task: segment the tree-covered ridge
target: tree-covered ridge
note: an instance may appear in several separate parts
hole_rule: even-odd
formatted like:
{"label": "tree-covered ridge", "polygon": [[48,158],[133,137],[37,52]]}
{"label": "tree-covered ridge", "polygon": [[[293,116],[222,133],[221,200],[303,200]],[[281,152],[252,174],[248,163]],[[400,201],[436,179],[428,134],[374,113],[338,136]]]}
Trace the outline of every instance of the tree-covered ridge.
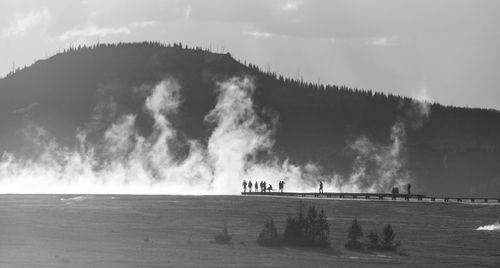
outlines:
{"label": "tree-covered ridge", "polygon": [[[182,88],[182,105],[173,123],[178,130],[182,139],[206,140],[212,128],[203,119],[215,104],[216,94],[213,90],[216,81],[238,75],[251,75],[257,87],[253,99],[258,111],[271,111],[261,114],[263,118],[274,116],[279,119],[274,133],[276,153],[295,163],[304,164],[310,162],[318,163],[327,172],[335,172],[348,176],[357,156],[349,147],[362,136],[374,144],[386,145],[391,143],[391,129],[398,121],[405,125],[404,152],[407,156],[407,168],[417,180],[416,186],[422,193],[445,193],[499,195],[500,169],[497,164],[500,159],[500,114],[497,110],[446,106],[435,103],[428,104],[428,115],[422,116],[415,109],[416,101],[410,98],[339,85],[324,85],[286,77],[234,59],[230,54],[214,53],[200,47],[189,48],[181,44],[164,44],[158,42],[101,44],[73,47],[45,60],[41,60],[28,67],[16,70],[0,80],[0,151],[18,150],[25,143],[19,136],[19,130],[34,122],[42,126],[64,143],[73,144],[75,130],[84,127],[91,129],[91,136],[98,139],[104,129],[121,114],[136,113],[141,132],[151,131],[152,119],[141,108],[146,96],[139,94],[142,85],[154,83],[168,76],[177,79]],[[185,148],[181,143],[176,146],[181,158]],[[367,176],[377,176],[377,174],[368,170]]]}

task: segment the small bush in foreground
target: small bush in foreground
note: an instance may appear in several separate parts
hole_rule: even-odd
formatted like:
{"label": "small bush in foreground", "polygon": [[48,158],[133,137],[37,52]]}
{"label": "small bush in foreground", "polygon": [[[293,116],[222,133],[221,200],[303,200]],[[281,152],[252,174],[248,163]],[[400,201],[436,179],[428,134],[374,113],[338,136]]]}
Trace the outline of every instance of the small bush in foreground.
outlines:
{"label": "small bush in foreground", "polygon": [[363,235],[362,227],[361,226],[357,220],[358,219],[354,219],[353,222],[348,230],[348,239],[345,245],[346,248],[351,249],[362,249],[363,245],[359,240]]}
{"label": "small bush in foreground", "polygon": [[370,232],[368,236],[367,235],[368,241],[367,239],[366,245],[367,249],[372,250],[379,250],[380,248],[380,239],[378,234],[374,232]]}
{"label": "small bush in foreground", "polygon": [[400,241],[396,242],[395,243],[395,238],[396,236],[390,224],[385,227],[383,231],[383,235],[380,247],[380,250],[389,251],[396,251],[400,245]]}
{"label": "small bush in foreground", "polygon": [[360,238],[362,238],[363,234],[362,228],[357,219],[354,219],[353,222],[348,231],[348,239],[345,245],[346,248],[353,250],[360,250],[364,249],[380,251],[397,251],[401,244],[399,241],[395,243],[395,238],[396,236],[390,224],[385,227],[382,233],[382,239],[378,234],[374,232],[370,232],[366,239],[365,243],[360,242]]}
{"label": "small bush in foreground", "polygon": [[274,221],[271,217],[271,219],[266,221],[262,230],[259,234],[257,241],[258,244],[262,246],[269,246],[271,247],[276,246],[280,246],[281,242],[277,229],[274,223]]}
{"label": "small bush in foreground", "polygon": [[229,235],[227,227],[225,223],[224,223],[222,231],[219,232],[214,235],[215,242],[219,244],[229,244],[233,236]]}
{"label": "small bush in foreground", "polygon": [[264,228],[259,234],[257,241],[259,245],[266,246],[274,246],[287,245],[294,246],[317,247],[330,247],[329,230],[329,225],[326,219],[326,216],[323,210],[318,213],[315,207],[311,206],[308,211],[307,216],[304,215],[301,207],[297,216],[295,217],[288,217],[283,235],[280,235],[274,223],[273,219],[266,221]]}
{"label": "small bush in foreground", "polygon": [[326,219],[326,216],[323,210],[318,213],[315,207],[313,206],[309,208],[306,218],[303,213],[301,208],[298,215],[296,218],[288,217],[287,222],[283,236],[283,240],[284,244],[290,245],[314,247],[327,247],[330,245],[329,234],[329,225]]}

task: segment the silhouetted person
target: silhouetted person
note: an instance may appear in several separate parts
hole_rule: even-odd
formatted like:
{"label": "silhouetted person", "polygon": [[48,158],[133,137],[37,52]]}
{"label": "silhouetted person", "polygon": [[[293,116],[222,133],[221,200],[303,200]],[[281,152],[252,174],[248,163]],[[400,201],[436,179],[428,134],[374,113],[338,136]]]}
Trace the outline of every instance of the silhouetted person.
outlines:
{"label": "silhouetted person", "polygon": [[244,180],[242,185],[243,185],[244,192],[246,192],[247,187],[247,183],[246,180]]}
{"label": "silhouetted person", "polygon": [[281,181],[281,192],[285,191],[284,190],[285,181],[284,183],[284,181]]}
{"label": "silhouetted person", "polygon": [[270,183],[268,187],[267,188],[267,189],[269,192],[273,191],[272,185]]}
{"label": "silhouetted person", "polygon": [[393,187],[392,192],[392,200],[396,200],[396,195],[400,194],[399,193],[399,188],[397,187]]}
{"label": "silhouetted person", "polygon": [[321,181],[319,181],[319,193],[323,193],[323,182]]}
{"label": "silhouetted person", "polygon": [[251,181],[249,181],[248,184],[249,192],[252,192],[252,188],[253,186]]}
{"label": "silhouetted person", "polygon": [[254,186],[255,184],[255,192],[258,192],[258,184],[256,180]]}
{"label": "silhouetted person", "polygon": [[266,192],[267,188],[267,184],[265,180],[263,183],[264,192]]}
{"label": "silhouetted person", "polygon": [[262,180],[260,183],[261,192],[265,192],[264,182]]}
{"label": "silhouetted person", "polygon": [[408,195],[411,195],[411,185],[409,182],[407,186],[407,191]]}

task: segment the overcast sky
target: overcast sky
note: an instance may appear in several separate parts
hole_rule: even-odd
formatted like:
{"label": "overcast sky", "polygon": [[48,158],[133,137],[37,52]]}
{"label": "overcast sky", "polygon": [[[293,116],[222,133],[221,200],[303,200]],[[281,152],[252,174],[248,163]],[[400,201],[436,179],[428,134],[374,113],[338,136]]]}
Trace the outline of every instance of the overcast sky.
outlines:
{"label": "overcast sky", "polygon": [[428,99],[451,105],[500,109],[500,1],[490,0],[377,0],[259,0],[181,1],[139,0],[135,1],[113,0],[52,1],[34,0],[0,0],[0,76],[6,75],[15,66],[28,65],[73,44],[86,44],[123,41],[128,42],[151,40],[166,42],[181,42],[193,46],[211,47],[215,51],[230,52],[235,58],[253,63],[291,77],[301,77],[309,81],[344,85]]}

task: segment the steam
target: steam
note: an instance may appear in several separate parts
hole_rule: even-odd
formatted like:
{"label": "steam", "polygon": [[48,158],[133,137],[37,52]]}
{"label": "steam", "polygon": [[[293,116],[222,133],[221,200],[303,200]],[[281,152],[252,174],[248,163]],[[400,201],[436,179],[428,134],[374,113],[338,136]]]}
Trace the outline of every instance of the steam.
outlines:
{"label": "steam", "polygon": [[[275,125],[280,119],[269,114],[270,122],[265,121],[256,113],[252,97],[255,87],[251,77],[235,77],[216,84],[217,102],[214,108],[206,115],[205,120],[213,129],[206,145],[196,140],[188,140],[189,154],[180,160],[170,146],[180,141],[172,121],[182,103],[180,86],[173,77],[160,82],[153,86],[143,86],[140,90],[147,95],[142,109],[154,120],[152,133],[145,135],[138,131],[135,113],[122,115],[106,128],[101,142],[91,142],[88,136],[96,128],[90,127],[77,131],[76,138],[79,144],[74,148],[62,146],[43,128],[30,126],[25,132],[37,150],[32,158],[22,158],[10,153],[5,153],[0,160],[0,191],[4,193],[145,194],[232,194],[240,192],[242,180],[260,181],[264,180],[275,185],[280,179],[285,181],[287,191],[316,191],[318,179],[325,182],[325,191],[385,191],[393,185],[408,181],[411,177],[405,171],[404,143],[405,131],[403,124],[395,124],[391,131],[391,143],[387,145],[375,144],[363,136],[350,145],[349,149],[357,155],[352,174],[346,178],[338,174],[325,174],[316,163],[308,163],[302,166],[290,164],[289,159],[281,159],[273,153]],[[114,115],[116,111],[114,100],[110,99],[98,105],[97,114],[105,110]],[[109,112],[103,103],[113,104]],[[94,116],[95,122],[101,122],[102,118]],[[107,116],[106,120],[115,117]]]}
{"label": "steam", "polygon": [[409,103],[400,103],[403,113],[402,117],[398,118],[391,129],[390,139],[390,143],[386,145],[373,142],[365,136],[360,137],[348,146],[348,149],[356,155],[352,172],[345,184],[354,191],[386,192],[395,186],[401,187],[415,180],[408,170],[407,166],[406,137],[406,129],[408,126],[414,129],[422,127],[429,119],[431,112],[432,99],[429,94],[427,88],[421,88]]}
{"label": "steam", "polygon": [[287,188],[292,189],[303,178],[301,169],[309,170],[309,167],[297,167],[272,157],[268,163],[258,163],[257,153],[264,151],[271,152],[273,144],[272,135],[274,125],[269,126],[260,120],[254,110],[251,97],[255,88],[249,77],[231,79],[217,84],[218,101],[215,107],[206,117],[206,121],[215,126],[206,146],[195,140],[188,141],[190,154],[182,160],[177,160],[169,145],[177,142],[177,134],[171,122],[181,104],[180,87],[174,79],[167,79],[148,89],[149,95],[146,99],[143,108],[154,119],[153,132],[148,136],[140,135],[136,126],[136,115],[128,114],[120,117],[104,132],[103,144],[94,144],[87,140],[88,133],[81,129],[77,134],[78,145],[76,150],[61,146],[42,128],[31,126],[26,134],[39,150],[39,154],[31,160],[19,158],[12,154],[5,153],[0,162],[0,186],[3,193],[105,193],[128,194],[181,194],[232,193],[239,192],[242,179],[285,179],[291,183]]}
{"label": "steam", "polygon": [[349,149],[357,155],[353,166],[353,170],[347,183],[353,191],[387,192],[394,186],[400,186],[411,181],[411,177],[406,168],[405,140],[406,140],[405,125],[398,121],[391,129],[390,144],[386,145],[377,144],[362,136],[349,145]]}
{"label": "steam", "polygon": [[429,93],[427,88],[423,87],[413,94],[413,99],[410,105],[405,110],[405,116],[407,120],[412,128],[418,128],[422,127],[429,118],[431,113],[431,107],[433,100]]}
{"label": "steam", "polygon": [[500,224],[498,221],[495,223],[490,225],[486,225],[478,227],[476,230],[481,231],[500,231]]}

